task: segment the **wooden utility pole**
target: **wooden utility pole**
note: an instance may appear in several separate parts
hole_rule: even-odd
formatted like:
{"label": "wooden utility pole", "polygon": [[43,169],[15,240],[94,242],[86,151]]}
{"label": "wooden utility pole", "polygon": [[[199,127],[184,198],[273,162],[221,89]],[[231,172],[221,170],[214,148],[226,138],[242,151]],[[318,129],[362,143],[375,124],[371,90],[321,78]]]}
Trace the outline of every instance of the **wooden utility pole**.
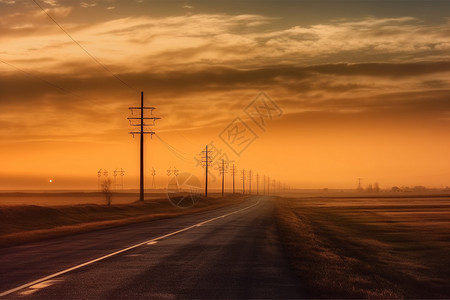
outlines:
{"label": "wooden utility pole", "polygon": [[143,135],[144,129],[144,99],[143,92],[141,92],[141,102],[140,111],[141,115],[140,122],[140,170],[140,196],[139,200],[144,202],[144,133]]}
{"label": "wooden utility pole", "polygon": [[263,195],[267,194],[266,193],[266,175],[264,175],[263,178]]}
{"label": "wooden utility pole", "polygon": [[252,172],[250,168],[249,173],[249,193],[251,196],[252,190],[251,186],[252,182]]}
{"label": "wooden utility pole", "polygon": [[242,193],[244,196],[245,192],[245,169],[243,169],[242,174],[243,179],[242,190],[243,188]]}
{"label": "wooden utility pole", "polygon": [[233,190],[233,194],[235,194],[235,166],[233,163],[232,172],[232,178]]}
{"label": "wooden utility pole", "polygon": [[[139,131],[133,130],[128,133],[133,135],[140,134],[140,193],[139,200],[144,202],[144,135],[148,134],[152,135],[156,133],[151,130],[145,130],[147,127],[155,125],[155,120],[161,119],[158,117],[144,117],[144,110],[150,110],[151,114],[156,107],[144,107],[144,95],[141,91],[141,102],[139,107],[128,107],[130,108],[132,115],[134,110],[139,110],[140,114],[140,117],[128,117],[131,126],[139,127]],[[152,124],[145,124],[143,120],[152,120]]]}
{"label": "wooden utility pole", "polygon": [[210,162],[209,156],[209,152],[211,152],[212,151],[208,151],[208,145],[206,145],[205,150],[206,151],[201,151],[205,153],[205,157],[203,159],[205,160],[201,161],[204,163],[206,173],[205,176],[205,197],[207,197],[208,191],[208,169]]}
{"label": "wooden utility pole", "polygon": [[256,194],[259,195],[259,175],[257,172],[256,177]]}
{"label": "wooden utility pole", "polygon": [[225,172],[224,165],[224,159],[222,159],[222,197],[224,197],[224,176]]}

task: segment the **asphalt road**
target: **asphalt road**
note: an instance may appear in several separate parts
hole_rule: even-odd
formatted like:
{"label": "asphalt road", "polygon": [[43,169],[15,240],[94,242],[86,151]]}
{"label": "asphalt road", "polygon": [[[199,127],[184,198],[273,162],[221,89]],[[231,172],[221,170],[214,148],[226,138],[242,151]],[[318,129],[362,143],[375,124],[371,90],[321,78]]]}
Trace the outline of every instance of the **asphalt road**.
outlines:
{"label": "asphalt road", "polygon": [[204,213],[113,228],[4,249],[0,249],[0,298],[53,299],[81,298],[102,299],[176,298],[234,299],[251,298],[302,298],[301,288],[282,251],[273,220],[273,204],[265,197],[252,197],[244,203]]}

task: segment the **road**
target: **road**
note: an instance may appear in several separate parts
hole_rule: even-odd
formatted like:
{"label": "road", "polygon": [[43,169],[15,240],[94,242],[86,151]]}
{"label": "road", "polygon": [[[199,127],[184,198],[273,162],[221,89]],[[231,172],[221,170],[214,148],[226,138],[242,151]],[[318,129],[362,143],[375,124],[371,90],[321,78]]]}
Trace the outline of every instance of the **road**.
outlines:
{"label": "road", "polygon": [[0,298],[55,299],[87,298],[96,299],[187,298],[223,299],[262,298],[302,298],[302,290],[285,257],[278,239],[273,217],[273,205],[267,197],[256,196],[241,204],[203,213],[112,228],[19,246],[0,249]]}

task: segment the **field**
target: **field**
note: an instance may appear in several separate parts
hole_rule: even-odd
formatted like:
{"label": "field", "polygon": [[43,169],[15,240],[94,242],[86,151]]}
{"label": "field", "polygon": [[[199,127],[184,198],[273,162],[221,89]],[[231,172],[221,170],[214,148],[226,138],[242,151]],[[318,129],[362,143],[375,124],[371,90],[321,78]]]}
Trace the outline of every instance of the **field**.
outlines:
{"label": "field", "polygon": [[[105,196],[99,192],[9,192],[0,193],[0,206],[27,205],[50,206],[74,205],[85,204],[96,204],[101,205],[105,204]],[[112,204],[127,204],[135,202],[139,197],[139,193],[125,192],[121,192],[112,194]],[[165,197],[168,195],[162,191],[159,191],[155,193],[147,193],[145,197],[147,199],[160,199]]]}
{"label": "field", "polygon": [[388,197],[352,198],[298,197],[276,198],[276,217],[283,243],[300,280],[299,284],[303,285],[309,298],[450,298],[450,197]]}
{"label": "field", "polygon": [[0,247],[5,247],[33,241],[67,235],[115,226],[189,214],[213,209],[242,202],[245,197],[231,195],[223,198],[215,195],[206,199],[198,195],[198,202],[196,206],[188,209],[181,209],[170,204],[166,194],[162,193],[147,194],[143,202],[137,201],[139,195],[131,193],[113,194],[111,206],[107,206],[105,197],[98,193],[88,193],[72,192],[70,193],[8,193],[0,194]]}

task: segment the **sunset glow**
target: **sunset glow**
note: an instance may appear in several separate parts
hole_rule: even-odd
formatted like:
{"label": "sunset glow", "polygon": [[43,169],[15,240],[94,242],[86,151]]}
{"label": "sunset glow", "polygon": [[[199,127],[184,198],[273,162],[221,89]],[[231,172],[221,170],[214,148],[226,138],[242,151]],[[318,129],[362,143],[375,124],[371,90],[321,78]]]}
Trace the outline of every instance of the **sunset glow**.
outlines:
{"label": "sunset glow", "polygon": [[[182,172],[190,172],[202,178],[203,170],[197,161],[205,145],[212,143],[240,169],[247,168],[297,188],[356,188],[358,178],[363,178],[363,185],[378,182],[382,188],[422,185],[435,188],[450,186],[450,2],[437,0],[373,1],[195,1],[97,0],[91,1],[37,0],[45,12],[32,1],[0,0],[0,136],[0,189],[97,189],[97,170],[106,168],[112,181],[114,169],[124,168],[124,188],[137,188],[139,183],[139,138],[130,136],[129,107],[139,105],[140,92],[144,91],[146,105],[156,107],[156,136],[146,141],[146,184],[150,189],[152,166],[156,171],[156,185],[162,187],[167,185],[167,169],[175,167]],[[256,134],[254,140],[240,153],[228,145],[220,135],[238,117]],[[263,126],[246,113],[262,94],[279,108],[265,118]],[[51,20],[50,15],[76,42]],[[211,185],[219,187],[219,179]]]}

